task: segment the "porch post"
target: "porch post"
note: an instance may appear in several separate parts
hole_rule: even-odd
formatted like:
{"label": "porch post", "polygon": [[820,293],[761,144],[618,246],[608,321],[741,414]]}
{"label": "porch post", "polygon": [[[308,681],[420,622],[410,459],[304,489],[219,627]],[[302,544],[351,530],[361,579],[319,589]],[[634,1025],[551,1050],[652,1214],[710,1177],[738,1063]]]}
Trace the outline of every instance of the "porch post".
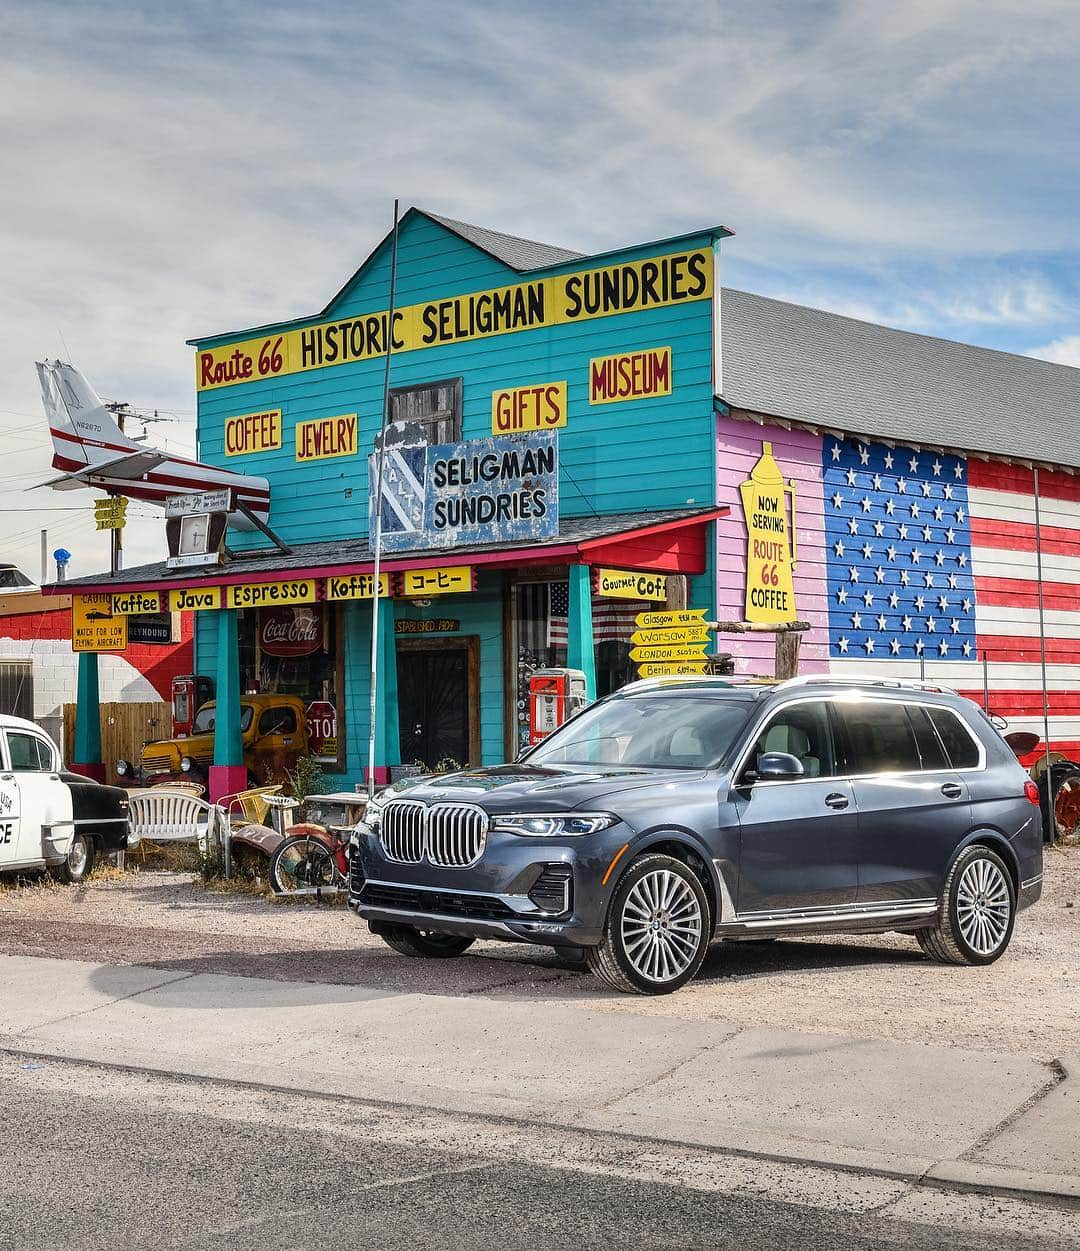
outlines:
{"label": "porch post", "polygon": [[591,572],[589,566],[580,563],[569,566],[569,588],[567,665],[585,673],[586,697],[590,702],[596,699],[596,674],[591,602]]}
{"label": "porch post", "polygon": [[378,785],[389,783],[389,766],[401,763],[398,706],[394,599],[381,597],[378,602],[379,622],[378,654],[377,659],[379,677],[376,694],[375,781]]}
{"label": "porch post", "polygon": [[78,654],[77,698],[74,743],[74,760],[69,764],[72,771],[92,778],[100,782],[105,782],[105,766],[101,758],[100,712],[98,653],[83,652]]}
{"label": "porch post", "polygon": [[240,718],[240,696],[238,618],[236,609],[222,609],[217,612],[217,664],[215,706],[214,756],[209,773],[209,798],[214,803],[223,796],[247,789],[247,772],[244,764]]}

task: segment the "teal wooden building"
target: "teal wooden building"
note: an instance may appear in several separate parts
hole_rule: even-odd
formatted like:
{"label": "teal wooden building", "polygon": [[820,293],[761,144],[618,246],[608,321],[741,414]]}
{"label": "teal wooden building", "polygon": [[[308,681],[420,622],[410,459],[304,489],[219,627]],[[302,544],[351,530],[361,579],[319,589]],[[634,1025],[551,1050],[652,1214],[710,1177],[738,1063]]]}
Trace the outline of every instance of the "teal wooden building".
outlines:
{"label": "teal wooden building", "polygon": [[[555,664],[584,669],[591,694],[604,694],[636,675],[629,656],[634,615],[647,608],[694,606],[715,612],[716,396],[719,392],[719,244],[730,232],[721,226],[589,257],[409,209],[399,223],[391,324],[392,233],[387,235],[323,309],[308,318],[194,338],[199,454],[204,463],[267,479],[270,488],[269,531],[228,529],[224,562],[213,568],[168,569],[164,562],[89,580],[71,590],[159,593],[163,607],[177,607],[177,591],[207,592],[205,609],[196,612],[196,670],[215,679],[220,710],[234,708],[242,690],[298,693],[313,708],[313,750],[342,787],[362,781],[367,761],[372,627],[370,461],[382,423],[389,340],[390,421],[384,466],[384,593],[378,600],[381,639],[376,762],[379,780],[397,765],[497,762],[514,757],[528,739],[527,681],[533,669]],[[215,751],[216,791],[238,788],[239,744],[223,725]],[[651,575],[635,583],[618,574]]]}

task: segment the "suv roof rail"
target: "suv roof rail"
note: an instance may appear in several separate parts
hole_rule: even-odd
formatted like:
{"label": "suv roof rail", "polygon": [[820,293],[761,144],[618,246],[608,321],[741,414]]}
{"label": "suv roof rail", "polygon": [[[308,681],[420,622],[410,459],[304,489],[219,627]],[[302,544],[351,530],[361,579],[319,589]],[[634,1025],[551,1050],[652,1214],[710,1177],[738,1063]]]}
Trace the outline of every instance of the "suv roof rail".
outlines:
{"label": "suv roof rail", "polygon": [[703,683],[729,687],[738,685],[738,681],[732,681],[732,675],[698,674],[670,674],[661,676],[634,680],[619,689],[619,693],[644,690],[677,683],[691,683],[696,684]]}
{"label": "suv roof rail", "polygon": [[777,689],[785,689],[793,686],[837,684],[842,685],[886,687],[904,689],[915,689],[956,695],[958,692],[952,687],[940,682],[911,678],[890,678],[872,674],[854,674],[845,676],[838,674],[803,674],[780,682]]}

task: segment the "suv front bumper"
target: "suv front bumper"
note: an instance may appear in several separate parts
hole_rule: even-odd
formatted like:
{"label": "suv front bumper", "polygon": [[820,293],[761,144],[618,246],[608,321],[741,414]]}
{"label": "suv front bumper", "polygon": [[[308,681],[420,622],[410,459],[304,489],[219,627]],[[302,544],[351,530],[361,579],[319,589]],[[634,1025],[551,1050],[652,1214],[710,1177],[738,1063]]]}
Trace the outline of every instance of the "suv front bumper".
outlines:
{"label": "suv front bumper", "polygon": [[505,834],[490,835],[480,861],[466,868],[451,868],[422,863],[400,863],[386,858],[375,834],[359,832],[350,847],[349,907],[378,930],[379,925],[396,924],[449,933],[547,945],[591,946],[600,943],[608,893],[601,882],[612,857],[633,834],[620,824],[600,834],[562,841]]}

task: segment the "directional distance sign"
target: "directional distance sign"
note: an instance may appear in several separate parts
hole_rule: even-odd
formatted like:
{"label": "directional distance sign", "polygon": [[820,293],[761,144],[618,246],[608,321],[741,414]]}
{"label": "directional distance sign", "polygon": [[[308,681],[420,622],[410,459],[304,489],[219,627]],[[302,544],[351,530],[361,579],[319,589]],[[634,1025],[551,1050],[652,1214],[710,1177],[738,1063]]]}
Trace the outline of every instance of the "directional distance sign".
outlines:
{"label": "directional distance sign", "polygon": [[639,673],[642,678],[666,676],[690,676],[704,673],[706,664],[704,658],[699,660],[667,663],[643,663],[639,665]]}
{"label": "directional distance sign", "polygon": [[636,645],[660,644],[681,645],[696,643],[703,644],[710,640],[710,632],[704,624],[695,626],[670,628],[666,629],[638,629],[631,636],[631,642]]}
{"label": "directional distance sign", "polygon": [[642,646],[631,649],[630,657],[635,663],[646,662],[700,660],[704,662],[705,654],[702,648],[687,646],[672,646],[659,645],[655,646]]}
{"label": "directional distance sign", "polygon": [[705,608],[664,611],[645,611],[636,615],[635,624],[638,629],[650,629],[686,626],[700,626],[704,624]]}

